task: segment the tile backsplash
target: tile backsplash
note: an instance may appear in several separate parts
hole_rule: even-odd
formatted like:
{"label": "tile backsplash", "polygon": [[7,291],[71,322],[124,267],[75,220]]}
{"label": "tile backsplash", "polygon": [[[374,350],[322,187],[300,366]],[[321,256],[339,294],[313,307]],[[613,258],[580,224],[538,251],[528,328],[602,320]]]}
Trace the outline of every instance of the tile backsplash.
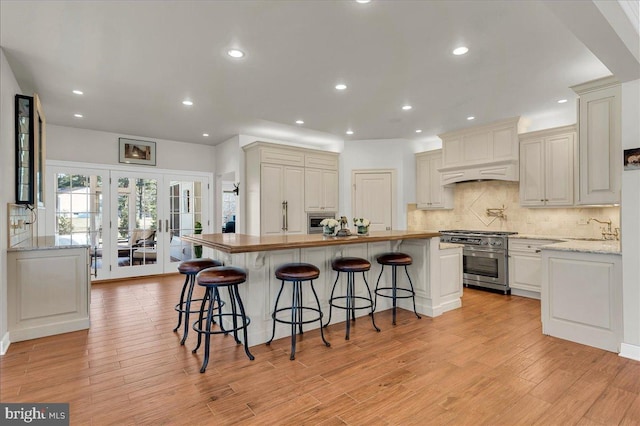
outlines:
{"label": "tile backsplash", "polygon": [[33,232],[32,225],[29,223],[33,221],[33,213],[23,205],[12,204],[8,204],[8,247],[16,247],[24,245],[31,245],[31,241],[33,237]]}
{"label": "tile backsplash", "polygon": [[[408,204],[408,230],[433,230],[456,229],[516,231],[519,233],[546,236],[586,238],[601,238],[601,225],[595,222],[585,223],[590,217],[605,221],[611,219],[613,228],[620,227],[620,207],[550,208],[522,208],[519,203],[519,182],[493,181],[476,181],[456,184],[454,191],[454,210],[418,210],[415,204]],[[486,216],[486,208],[503,208],[505,218]]]}

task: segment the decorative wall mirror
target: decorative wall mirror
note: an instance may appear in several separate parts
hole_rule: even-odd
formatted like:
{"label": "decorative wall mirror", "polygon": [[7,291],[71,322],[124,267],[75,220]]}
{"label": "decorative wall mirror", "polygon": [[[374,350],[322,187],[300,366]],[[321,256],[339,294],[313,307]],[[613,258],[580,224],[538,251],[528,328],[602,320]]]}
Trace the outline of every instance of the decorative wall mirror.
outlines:
{"label": "decorative wall mirror", "polygon": [[45,162],[45,118],[37,95],[27,96],[18,94],[15,98],[16,134],[16,203],[44,207],[44,180],[45,172],[44,168]]}

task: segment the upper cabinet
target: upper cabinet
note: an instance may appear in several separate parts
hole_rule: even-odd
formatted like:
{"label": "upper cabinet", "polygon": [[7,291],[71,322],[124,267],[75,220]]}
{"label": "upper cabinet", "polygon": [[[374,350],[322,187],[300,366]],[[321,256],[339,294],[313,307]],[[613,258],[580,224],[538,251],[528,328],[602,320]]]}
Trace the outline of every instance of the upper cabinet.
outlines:
{"label": "upper cabinet", "polygon": [[16,159],[16,203],[44,207],[44,168],[46,156],[45,151],[45,119],[39,99],[37,95],[31,96],[15,95],[15,125],[16,143],[15,147]]}
{"label": "upper cabinet", "polygon": [[579,161],[578,198],[576,203],[583,205],[616,204],[620,202],[621,188],[622,157],[621,136],[621,90],[620,83],[613,77],[607,77],[571,87],[579,95],[578,112],[578,155]]}
{"label": "upper cabinet", "polygon": [[449,187],[444,187],[441,183],[439,170],[442,166],[442,150],[440,149],[416,154],[416,196],[417,208],[422,209],[453,209],[453,188]]}
{"label": "upper cabinet", "polygon": [[305,210],[308,212],[336,212],[338,209],[338,190],[339,186],[338,175],[338,154],[330,153],[305,153]]}
{"label": "upper cabinet", "polygon": [[498,121],[490,124],[446,133],[438,136],[443,140],[442,149],[443,156],[441,172],[441,183],[446,184],[470,180],[487,179],[494,179],[518,181],[518,127],[519,116],[510,119]]}
{"label": "upper cabinet", "polygon": [[574,171],[576,130],[575,126],[565,126],[557,128],[521,134],[520,139],[520,205],[530,207],[544,207],[571,206],[574,202]]}

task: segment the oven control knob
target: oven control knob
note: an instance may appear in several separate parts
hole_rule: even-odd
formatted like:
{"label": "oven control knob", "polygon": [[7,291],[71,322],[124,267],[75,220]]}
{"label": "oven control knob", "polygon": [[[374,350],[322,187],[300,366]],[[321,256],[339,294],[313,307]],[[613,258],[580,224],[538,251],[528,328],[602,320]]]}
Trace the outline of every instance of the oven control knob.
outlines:
{"label": "oven control knob", "polygon": [[480,244],[482,245],[486,245],[489,243],[486,241],[481,241]]}
{"label": "oven control knob", "polygon": [[490,244],[493,246],[501,246],[502,244],[502,242],[500,241],[495,241]]}

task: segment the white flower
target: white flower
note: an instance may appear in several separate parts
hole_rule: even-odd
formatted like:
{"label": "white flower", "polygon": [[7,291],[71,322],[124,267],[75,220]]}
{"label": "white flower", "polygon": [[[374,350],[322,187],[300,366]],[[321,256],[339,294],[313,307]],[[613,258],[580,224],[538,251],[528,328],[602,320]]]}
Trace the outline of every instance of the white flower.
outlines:
{"label": "white flower", "polygon": [[362,226],[367,227],[370,225],[370,221],[368,219],[364,218],[354,218],[354,225],[360,227]]}
{"label": "white flower", "polygon": [[336,219],[330,218],[326,218],[328,219],[323,219],[320,223],[321,226],[327,226],[333,228],[339,225],[339,223]]}

